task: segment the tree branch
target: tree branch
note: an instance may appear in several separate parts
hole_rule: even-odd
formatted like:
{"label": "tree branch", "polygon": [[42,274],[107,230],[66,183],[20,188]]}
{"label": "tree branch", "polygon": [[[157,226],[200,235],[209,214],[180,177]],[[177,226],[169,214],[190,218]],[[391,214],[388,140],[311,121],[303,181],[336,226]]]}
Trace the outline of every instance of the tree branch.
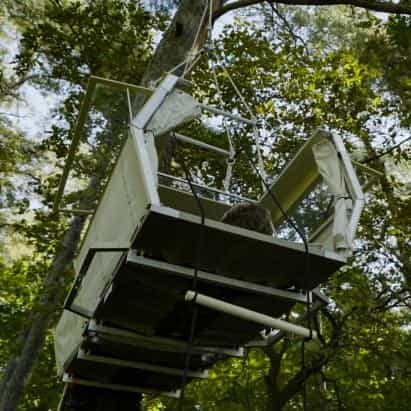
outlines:
{"label": "tree branch", "polygon": [[[393,14],[400,14],[411,15],[411,5],[400,4],[396,4],[392,2],[384,2],[377,0],[279,0],[274,3],[293,5],[318,6],[349,5],[377,12],[383,12]],[[263,0],[239,0],[233,3],[229,3],[217,10],[214,14],[214,19],[217,19],[228,12],[242,8],[259,4],[263,2]]]}
{"label": "tree branch", "polygon": [[308,52],[306,44],[303,38],[294,32],[293,28],[292,27],[286,18],[274,5],[272,1],[266,0],[266,1],[269,5],[272,11],[282,22],[285,28],[289,33],[293,39],[296,46],[298,43],[299,40],[305,49],[307,53]]}
{"label": "tree branch", "polygon": [[308,366],[300,370],[287,384],[281,392],[281,396],[288,401],[290,398],[294,397],[297,393],[301,391],[301,388],[304,382],[312,375],[320,372],[329,360],[330,355],[322,355],[314,361]]}

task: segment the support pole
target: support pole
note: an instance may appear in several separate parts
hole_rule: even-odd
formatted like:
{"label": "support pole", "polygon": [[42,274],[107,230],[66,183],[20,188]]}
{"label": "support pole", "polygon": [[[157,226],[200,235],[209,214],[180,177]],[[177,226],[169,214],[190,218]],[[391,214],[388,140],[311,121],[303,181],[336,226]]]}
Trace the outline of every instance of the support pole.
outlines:
{"label": "support pole", "polygon": [[193,291],[190,290],[186,292],[185,299],[187,301],[193,301],[198,304],[248,321],[260,324],[264,326],[281,330],[306,338],[312,337],[313,338],[317,338],[317,333],[301,326],[293,324],[283,320],[274,318],[251,310],[228,303],[217,299],[200,294],[197,294]]}

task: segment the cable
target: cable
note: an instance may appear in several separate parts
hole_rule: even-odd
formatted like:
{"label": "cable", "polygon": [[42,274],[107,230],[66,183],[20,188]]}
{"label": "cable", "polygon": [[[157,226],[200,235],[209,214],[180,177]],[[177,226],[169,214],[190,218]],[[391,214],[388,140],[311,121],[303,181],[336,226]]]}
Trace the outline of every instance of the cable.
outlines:
{"label": "cable", "polygon": [[[224,73],[228,79],[235,93],[236,93],[246,110],[254,121],[257,121],[257,118],[254,114],[251,108],[238,88],[229,72],[226,68],[224,64],[220,64]],[[258,130],[255,125],[253,128],[253,135],[256,147],[258,163],[258,167],[263,178],[267,178],[266,177],[259,139]],[[223,105],[221,89],[219,84],[218,77],[214,65],[210,65],[212,70],[215,83],[220,102]],[[212,44],[209,48],[209,56],[213,57],[218,64],[219,58]],[[230,133],[229,129],[227,127],[227,134]],[[230,150],[232,146],[232,142],[228,142],[230,143]],[[225,57],[224,59],[224,63],[227,64]]]}
{"label": "cable", "polygon": [[[306,380],[305,376],[304,374],[303,385],[303,391],[302,395],[303,399],[303,410],[305,411],[307,408],[307,399]],[[305,373],[305,338],[302,342],[301,349],[301,362],[302,372]]]}
{"label": "cable", "polygon": [[281,213],[284,218],[289,224],[298,234],[302,241],[304,245],[305,250],[308,254],[308,242],[305,234],[286,212],[279,201],[271,190],[266,180],[264,179],[259,170],[253,161],[245,150],[244,148],[239,152],[243,152],[246,157],[248,162],[252,165],[253,168],[266,190],[268,194],[271,198],[276,207],[280,210]]}
{"label": "cable", "polygon": [[[294,221],[288,215],[275,195],[270,189],[268,184],[261,174],[257,167],[244,149],[243,150],[244,154],[254,169],[257,175],[266,189],[273,202],[278,208],[286,221],[291,225],[298,234],[303,242],[305,251],[305,262],[304,277],[303,284],[308,277],[310,272],[310,257],[308,243],[306,235]],[[307,299],[306,303],[307,319],[307,323],[310,333],[309,337],[303,340],[301,347],[302,368],[302,372],[305,373],[305,342],[311,340],[313,332],[311,325],[311,309],[310,292],[306,289]],[[307,401],[306,378],[304,378],[303,387],[303,410],[307,410]]]}
{"label": "cable", "polygon": [[[197,56],[202,53],[202,50],[200,50],[195,54],[193,54],[197,45],[201,29],[205,21],[206,16],[209,9],[210,15],[212,11],[208,4],[206,4],[203,13],[201,17],[200,22],[195,35],[193,43],[189,52],[187,56],[186,63],[187,63],[182,76],[184,78],[187,74],[187,73],[191,71],[195,64],[194,63],[196,59]],[[209,32],[209,28],[207,27],[207,28]]]}
{"label": "cable", "polygon": [[[185,391],[185,387],[187,382],[187,375],[190,363],[190,360],[198,314],[198,305],[195,304],[198,293],[197,282],[198,284],[198,276],[201,254],[204,244],[205,211],[196,191],[194,187],[190,172],[185,163],[184,158],[179,156],[179,159],[191,191],[197,204],[201,217],[201,223],[198,241],[197,242],[196,257],[194,265],[194,274],[192,284],[192,289],[195,293],[191,303],[194,306],[191,321],[189,335],[185,356],[185,361],[184,370],[182,378],[181,390],[178,407],[179,411],[183,410],[183,403]],[[174,133],[172,133],[175,143],[175,148],[177,147],[178,141]],[[178,156],[178,151],[176,148],[175,152]]]}

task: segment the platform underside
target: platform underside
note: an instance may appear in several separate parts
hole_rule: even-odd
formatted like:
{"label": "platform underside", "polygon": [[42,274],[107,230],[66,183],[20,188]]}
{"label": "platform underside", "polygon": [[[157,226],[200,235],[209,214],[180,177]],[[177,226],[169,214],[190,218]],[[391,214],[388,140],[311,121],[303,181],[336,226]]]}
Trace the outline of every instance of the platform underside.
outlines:
{"label": "platform underside", "polygon": [[121,411],[130,410],[136,410],[141,400],[141,394],[137,393],[112,390],[75,384],[70,384],[65,387],[58,411],[80,411],[103,410]]}
{"label": "platform underside", "polygon": [[[185,292],[193,287],[194,265],[199,266],[197,289],[199,293],[212,297],[277,318],[289,312],[296,301],[305,302],[305,296],[297,291],[303,288],[312,289],[325,280],[344,263],[339,260],[325,257],[317,248],[310,249],[309,258],[310,273],[306,273],[307,255],[302,245],[286,241],[213,221],[207,221],[203,227],[198,217],[184,213],[174,214],[165,208],[159,207],[155,210],[150,210],[140,226],[130,251],[124,258],[99,304],[94,317],[104,329],[119,331],[113,333],[93,330],[86,333],[82,348],[92,358],[86,359],[77,356],[70,364],[66,371],[82,379],[92,379],[100,383],[123,385],[166,391],[177,390],[181,384],[181,371],[185,366],[185,354],[194,305],[184,301]],[[194,343],[189,372],[194,373],[189,379],[196,377],[195,373],[201,372],[242,345],[258,337],[263,326],[199,306],[194,338]],[[173,372],[139,369],[141,363],[154,365],[177,371]],[[201,252],[197,255],[197,244],[202,235],[203,241]],[[207,354],[205,347],[213,347],[217,352]],[[104,363],[107,358],[121,361],[116,363]],[[97,357],[99,362],[91,360]]]}
{"label": "platform underside", "polygon": [[[192,287],[192,279],[176,270],[174,265],[163,264],[161,268],[155,268],[144,258],[129,256],[123,264],[115,277],[112,288],[96,312],[96,318],[107,324],[138,332],[146,335],[170,338],[186,341],[189,333],[193,306],[184,301],[185,292]],[[243,344],[256,336],[263,327],[259,325],[203,308],[199,308],[195,336],[195,343],[202,345],[235,346]],[[198,280],[198,292],[269,315],[277,317],[289,311],[294,302],[275,298],[269,294],[261,295],[257,298],[253,289],[234,289],[205,279],[201,276]]]}
{"label": "platform underside", "polygon": [[[203,227],[200,217],[185,212],[173,213],[174,210],[163,207],[152,207],[139,229],[132,248],[140,250],[145,254],[159,260],[163,260],[174,264],[198,268],[210,272],[255,283],[264,284],[279,288],[288,288],[292,287],[310,290],[326,280],[346,262],[336,254],[329,253],[326,258],[322,249],[313,245],[309,245],[309,256],[305,251],[303,244],[284,240],[215,221],[206,219]],[[198,243],[202,242],[198,256]],[[309,261],[309,272],[307,272],[307,257]]]}
{"label": "platform underside", "polygon": [[[97,382],[103,386],[110,385],[135,388],[145,392],[155,391],[174,395],[181,385],[187,347],[185,342],[179,344],[172,340],[163,339],[155,340],[133,333],[115,328],[99,325],[86,331],[85,338],[80,351],[70,364],[66,372],[80,380]],[[222,349],[220,353],[207,353],[208,347],[192,347],[189,368],[187,372],[187,383],[194,378],[206,378],[205,370],[213,365],[219,359],[226,358],[230,351]],[[231,350],[234,356],[242,356],[242,350]],[[217,352],[219,348],[213,347]]]}

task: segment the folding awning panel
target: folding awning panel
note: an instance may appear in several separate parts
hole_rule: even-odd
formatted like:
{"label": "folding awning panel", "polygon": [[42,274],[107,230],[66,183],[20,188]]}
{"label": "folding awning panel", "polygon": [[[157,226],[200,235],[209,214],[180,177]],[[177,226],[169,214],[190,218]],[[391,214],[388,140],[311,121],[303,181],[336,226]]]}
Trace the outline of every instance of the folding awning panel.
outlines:
{"label": "folding awning panel", "polygon": [[[299,207],[304,199],[322,179],[326,186],[331,202],[333,211],[330,217],[312,231],[308,241],[323,245],[325,249],[335,252],[345,259],[351,252],[352,242],[364,202],[364,197],[355,172],[342,140],[338,134],[318,129],[304,144],[271,185],[270,190],[272,194],[281,205],[285,212],[290,216],[298,206]],[[274,224],[278,227],[286,218],[271,197],[270,193],[266,192],[259,200],[260,204],[271,211]]]}

